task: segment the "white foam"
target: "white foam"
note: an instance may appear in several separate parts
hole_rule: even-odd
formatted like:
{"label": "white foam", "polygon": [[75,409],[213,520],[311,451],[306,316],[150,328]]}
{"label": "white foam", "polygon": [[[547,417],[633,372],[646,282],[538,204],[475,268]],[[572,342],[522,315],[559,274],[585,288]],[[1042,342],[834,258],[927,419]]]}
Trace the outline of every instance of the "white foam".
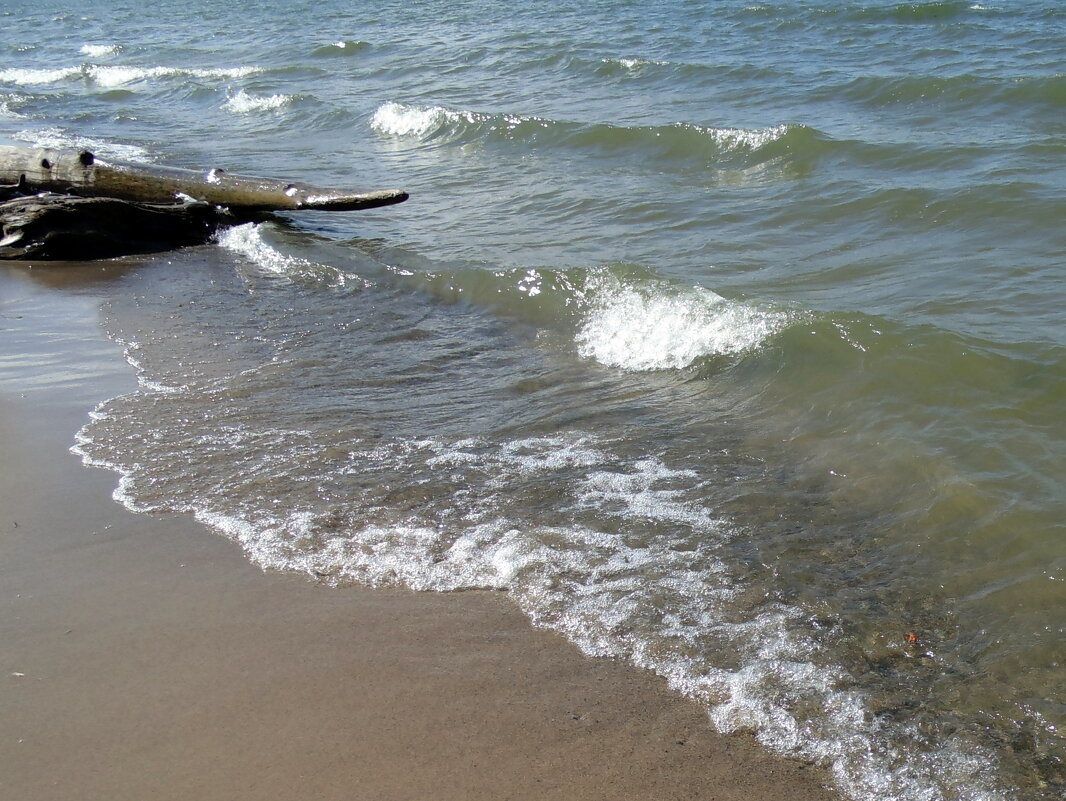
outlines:
{"label": "white foam", "polygon": [[229,97],[221,108],[237,114],[247,114],[268,111],[274,111],[289,105],[296,97],[292,95],[279,94],[267,96],[254,96],[241,89],[235,94]]}
{"label": "white foam", "polygon": [[410,136],[421,137],[439,128],[450,120],[455,113],[439,106],[429,107],[408,106],[391,101],[383,104],[376,110],[370,122],[371,127],[381,133],[401,137]]}
{"label": "white foam", "polygon": [[737,354],[753,348],[787,324],[785,313],[757,309],[741,303],[728,301],[708,289],[697,287],[682,291],[656,284],[626,285],[611,277],[594,277],[590,282],[591,306],[576,338],[580,354],[609,366],[638,371],[684,368],[704,356]]}
{"label": "white foam", "polygon": [[117,143],[70,133],[57,127],[42,129],[21,131],[12,135],[15,139],[27,142],[41,148],[90,150],[98,156],[115,158],[120,160],[136,162],[149,162],[155,159],[146,149],[136,145]]}
{"label": "white foam", "polygon": [[630,71],[638,71],[640,68],[648,66],[667,66],[670,62],[653,60],[641,58],[603,58],[602,62],[608,64],[616,64]]}
{"label": "white foam", "polygon": [[582,505],[599,509],[627,519],[643,519],[685,524],[699,530],[712,531],[720,524],[705,507],[680,500],[682,490],[657,487],[657,485],[681,479],[690,484],[698,477],[692,471],[672,471],[657,459],[649,458],[636,462],[630,471],[620,472],[613,470],[591,472],[580,491],[580,501]]}
{"label": "white foam", "polygon": [[[149,494],[152,483],[136,460],[152,461],[152,453],[127,452],[101,457],[92,437],[93,426],[110,424],[104,403],[79,435],[74,450],[89,464],[107,465],[122,475],[114,498],[135,511],[184,510],[239,543],[262,567],[302,571],[331,583],[355,582],[443,591],[483,588],[508,590],[534,623],[562,633],[590,655],[619,657],[664,676],[671,687],[707,705],[711,722],[723,733],[751,730],[771,750],[828,765],[842,791],[854,799],[896,801],[1006,801],[994,789],[994,757],[957,737],[930,747],[919,730],[873,720],[863,691],[849,688],[844,670],[826,663],[799,607],[768,600],[737,615],[735,602],[745,585],[718,556],[717,545],[741,535],[700,501],[701,477],[651,456],[626,460],[591,435],[574,432],[494,443],[478,438],[450,442],[438,439],[381,441],[364,450],[354,441],[351,470],[420,468],[495,476],[495,483],[467,482],[471,493],[484,492],[480,507],[493,515],[436,515],[395,524],[368,524],[358,513],[358,502],[312,509],[256,504],[234,508],[228,490],[215,497],[189,499],[187,485]],[[506,487],[534,476],[552,482],[561,500],[569,494],[584,520],[612,521],[600,528],[581,523],[542,525],[523,512],[520,520],[508,516]],[[243,454],[254,452],[254,431],[217,431],[217,438]],[[308,444],[301,463],[317,451],[312,432],[269,431],[270,438]],[[679,526],[657,526],[652,533],[639,533],[641,520],[652,520],[698,527],[699,537],[686,536]],[[710,642],[737,656],[736,668],[716,667]],[[282,454],[270,447],[260,457],[275,462]],[[955,796],[944,788],[971,788]],[[797,707],[812,711],[799,717]]]}
{"label": "white foam", "polygon": [[[722,128],[697,128],[713,139],[719,147],[728,150],[740,149],[745,150],[756,150],[778,140],[787,134],[790,126],[784,125],[779,125],[758,129]],[[679,127],[689,127],[684,124]]]}
{"label": "white foam", "polygon": [[180,78],[187,77],[214,80],[230,80],[252,76],[262,72],[262,68],[254,67],[221,68],[215,69],[186,69],[160,66],[155,67],[106,66],[91,65],[85,68],[85,75],[95,83],[104,88],[112,88],[122,86],[136,81],[166,78]]}
{"label": "white foam", "polygon": [[247,223],[224,230],[218,235],[217,240],[221,246],[244,257],[259,268],[275,275],[291,279],[298,278],[327,282],[332,287],[346,284],[353,280],[369,285],[368,280],[347,274],[336,268],[294,255],[284,253],[266,242],[263,237],[261,224]]}
{"label": "white foam", "polygon": [[267,271],[280,275],[293,275],[313,265],[310,261],[282,253],[265,242],[262,237],[261,224],[247,223],[224,230],[218,237],[219,245],[241,255]]}
{"label": "white foam", "polygon": [[0,70],[0,82],[22,85],[38,85],[56,83],[76,76],[80,77],[84,75],[83,68],[79,66],[56,69],[10,69]]}
{"label": "white foam", "polygon": [[120,50],[120,46],[115,44],[107,45],[84,44],[78,52],[91,58],[102,58],[116,53]]}
{"label": "white foam", "polygon": [[572,436],[556,435],[510,441],[501,445],[499,452],[501,462],[511,469],[523,474],[532,474],[558,470],[593,466],[603,464],[607,457],[591,438],[584,436]]}

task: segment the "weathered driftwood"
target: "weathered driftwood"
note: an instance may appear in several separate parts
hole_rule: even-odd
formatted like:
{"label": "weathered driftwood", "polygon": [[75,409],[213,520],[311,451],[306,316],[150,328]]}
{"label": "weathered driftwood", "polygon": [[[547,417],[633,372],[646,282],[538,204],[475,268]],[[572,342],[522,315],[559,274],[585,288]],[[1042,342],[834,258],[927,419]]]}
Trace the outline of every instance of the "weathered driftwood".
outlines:
{"label": "weathered driftwood", "polygon": [[3,235],[0,241],[0,259],[37,259],[84,260],[140,253],[153,253],[206,242],[220,226],[235,221],[226,211],[208,203],[191,202],[160,205],[132,202],[111,198],[87,198],[51,193],[0,200],[0,227]]}
{"label": "weathered driftwood", "polygon": [[372,208],[400,203],[409,197],[405,191],[393,189],[364,192],[322,189],[304,184],[229,174],[220,169],[201,171],[102,160],[86,150],[82,152],[0,146],[0,185],[19,186],[23,193],[48,192],[89,197],[108,197],[140,203],[158,204],[175,203],[181,196],[228,208],[235,214],[275,211],[311,210],[348,211]]}
{"label": "weathered driftwood", "polygon": [[351,211],[401,203],[409,196],[401,190],[362,192],[320,189],[302,184],[227,174],[219,168],[204,172],[176,168],[103,161],[87,151],[78,152],[0,146],[0,259],[89,259],[160,251],[206,242],[220,226],[254,218],[264,212],[306,210]]}

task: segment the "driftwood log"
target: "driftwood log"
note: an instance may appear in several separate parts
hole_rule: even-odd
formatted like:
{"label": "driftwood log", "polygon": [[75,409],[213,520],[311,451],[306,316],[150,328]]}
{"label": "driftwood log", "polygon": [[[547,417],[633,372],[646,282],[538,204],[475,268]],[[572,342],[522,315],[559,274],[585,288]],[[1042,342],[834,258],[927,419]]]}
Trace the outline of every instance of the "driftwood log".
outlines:
{"label": "driftwood log", "polygon": [[100,160],[93,153],[0,146],[0,259],[56,259],[79,260],[161,251],[206,242],[219,227],[257,218],[267,212],[308,210],[353,211],[401,203],[409,197],[403,190],[358,191],[323,189],[299,183],[227,174],[220,168],[204,171]]}
{"label": "driftwood log", "polygon": [[94,153],[0,146],[0,184],[22,187],[24,191],[39,192],[43,191],[92,197],[110,197],[141,203],[163,204],[176,202],[179,196],[227,207],[234,213],[310,210],[337,211],[355,211],[400,203],[408,198],[407,192],[395,189],[367,191],[324,189],[300,183],[230,174],[219,168],[203,171],[98,159]]}

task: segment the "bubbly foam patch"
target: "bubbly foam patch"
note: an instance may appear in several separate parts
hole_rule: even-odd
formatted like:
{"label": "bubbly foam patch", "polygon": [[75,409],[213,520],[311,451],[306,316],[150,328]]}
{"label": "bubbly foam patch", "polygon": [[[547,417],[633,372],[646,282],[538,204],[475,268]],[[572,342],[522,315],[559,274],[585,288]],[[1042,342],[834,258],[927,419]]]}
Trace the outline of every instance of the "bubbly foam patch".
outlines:
{"label": "bubbly foam patch", "polygon": [[[563,633],[589,655],[622,657],[664,676],[671,687],[705,704],[714,725],[722,732],[751,731],[771,750],[829,765],[843,791],[855,799],[959,801],[943,788],[972,787],[966,801],[1006,801],[994,788],[993,757],[960,737],[932,743],[913,725],[875,719],[862,691],[851,686],[846,671],[828,662],[803,608],[746,592],[746,579],[724,560],[721,549],[744,534],[705,503],[704,477],[653,455],[621,456],[608,442],[578,431],[493,442],[487,439],[351,440],[338,449],[348,455],[320,473],[321,443],[314,432],[226,425],[190,431],[187,438],[145,437],[130,428],[131,395],[101,404],[79,436],[76,450],[87,463],[112,467],[123,475],[114,498],[135,511],[185,510],[240,544],[263,567],[301,571],[330,583],[355,582],[441,591],[488,588],[508,591],[535,624]],[[276,487],[332,481],[332,475],[377,473],[408,476],[424,500],[399,522],[358,493],[264,504]],[[176,450],[185,453],[199,490],[166,467]],[[154,393],[155,403],[186,403],[188,395]],[[201,475],[210,463],[225,471],[224,480]],[[536,488],[552,486],[550,508]],[[206,448],[212,459],[198,459],[196,448]]]}
{"label": "bubbly foam patch", "polygon": [[580,354],[606,365],[636,371],[684,368],[700,358],[713,355],[734,355],[754,348],[787,323],[785,313],[761,310],[725,299],[710,290],[696,287],[682,291],[656,284],[628,286],[611,277],[590,278],[590,308],[576,338]]}
{"label": "bubbly foam patch", "polygon": [[254,96],[242,89],[233,95],[223,104],[222,108],[237,114],[248,114],[281,109],[293,102],[295,98],[293,95],[278,94],[267,96]]}

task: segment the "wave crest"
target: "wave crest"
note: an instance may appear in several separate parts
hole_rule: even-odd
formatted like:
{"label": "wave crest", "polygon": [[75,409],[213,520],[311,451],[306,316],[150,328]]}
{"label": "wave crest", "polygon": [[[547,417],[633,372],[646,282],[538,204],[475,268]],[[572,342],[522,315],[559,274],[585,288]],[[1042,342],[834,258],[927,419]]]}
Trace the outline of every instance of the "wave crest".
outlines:
{"label": "wave crest", "polygon": [[719,355],[735,355],[752,349],[785,326],[789,318],[785,312],[763,310],[737,302],[729,301],[708,289],[697,287],[681,290],[658,284],[643,286],[625,285],[609,274],[590,280],[593,299],[590,310],[576,336],[580,354],[609,366],[638,371],[684,368],[705,357]]}
{"label": "wave crest", "polygon": [[79,53],[87,56],[91,58],[101,58],[115,54],[121,49],[119,45],[115,44],[109,45],[103,45],[85,44],[80,48]]}
{"label": "wave crest", "polygon": [[276,111],[292,103],[295,99],[294,95],[279,94],[267,96],[258,96],[252,95],[241,89],[227,99],[221,108],[237,114],[248,114],[267,111]]}
{"label": "wave crest", "polygon": [[45,85],[77,78],[88,81],[102,88],[113,88],[137,81],[163,78],[236,79],[263,73],[263,68],[251,66],[231,68],[198,69],[167,67],[102,66],[90,64],[53,69],[12,69],[0,70],[0,82],[21,85]]}
{"label": "wave crest", "polygon": [[149,162],[155,159],[147,149],[133,144],[121,143],[73,134],[57,127],[20,131],[12,134],[12,138],[29,143],[40,148],[63,150],[89,150],[98,156],[134,162]]}
{"label": "wave crest", "polygon": [[603,123],[581,123],[505,113],[488,113],[434,106],[407,105],[391,101],[380,105],[370,120],[371,128],[386,136],[461,143],[503,141],[513,141],[540,148],[556,147],[603,151],[609,153],[629,150],[640,151],[643,157],[670,159],[696,159],[713,162],[725,158],[752,159],[757,162],[787,156],[817,155],[825,137],[807,125],[781,124],[758,128],[704,126],[680,122],[666,125],[628,126]]}

